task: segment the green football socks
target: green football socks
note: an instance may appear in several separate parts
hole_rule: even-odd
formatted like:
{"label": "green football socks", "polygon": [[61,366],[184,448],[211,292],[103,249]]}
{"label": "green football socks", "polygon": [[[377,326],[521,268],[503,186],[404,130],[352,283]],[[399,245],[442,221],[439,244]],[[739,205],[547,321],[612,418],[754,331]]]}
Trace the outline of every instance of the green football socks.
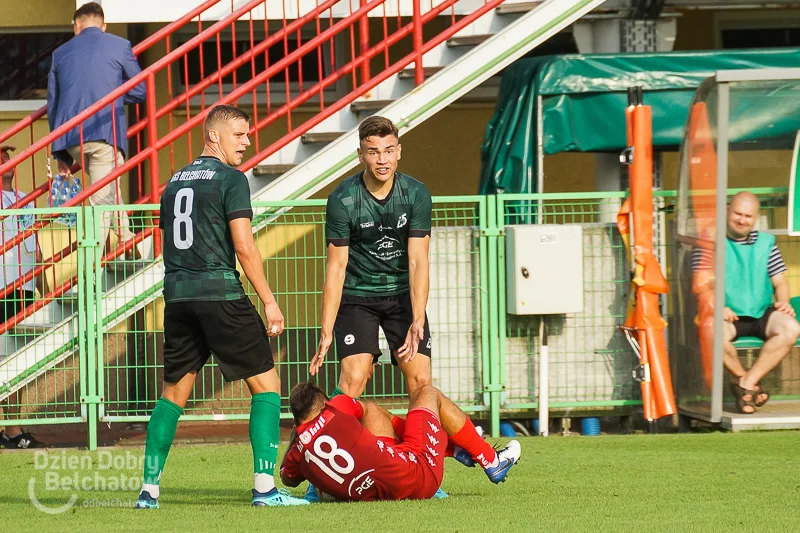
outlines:
{"label": "green football socks", "polygon": [[183,409],[174,403],[162,397],[158,401],[152,413],[147,429],[143,485],[158,485],[171,445],[174,439],[179,418],[183,413]]}
{"label": "green football socks", "polygon": [[253,452],[255,480],[255,489],[259,492],[264,493],[274,488],[274,471],[277,460],[278,445],[280,436],[280,397],[278,393],[272,392],[253,394],[251,401],[251,408],[249,428],[250,439]]}

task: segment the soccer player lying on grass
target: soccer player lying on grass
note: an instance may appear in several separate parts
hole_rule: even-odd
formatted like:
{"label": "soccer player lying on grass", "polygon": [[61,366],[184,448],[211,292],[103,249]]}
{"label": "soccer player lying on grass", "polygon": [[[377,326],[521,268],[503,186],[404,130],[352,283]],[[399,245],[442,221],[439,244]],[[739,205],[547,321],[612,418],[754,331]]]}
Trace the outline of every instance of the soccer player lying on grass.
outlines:
{"label": "soccer player lying on grass", "polygon": [[[430,385],[425,385],[412,392],[407,418],[395,417],[373,402],[363,402],[342,394],[329,400],[321,388],[306,382],[297,385],[290,395],[290,407],[296,424],[289,447],[280,469],[281,479],[286,486],[295,487],[306,479],[321,492],[337,500],[352,501],[430,499],[441,485],[444,471],[443,457],[454,454],[452,447],[448,450],[448,437],[468,427],[474,438],[469,440],[464,450],[474,459],[468,466],[482,465],[490,481],[497,483],[504,481],[510,468],[518,461],[521,451],[519,441],[512,441],[498,453],[482,439],[464,413],[438,390]],[[490,463],[486,457],[494,457]]]}

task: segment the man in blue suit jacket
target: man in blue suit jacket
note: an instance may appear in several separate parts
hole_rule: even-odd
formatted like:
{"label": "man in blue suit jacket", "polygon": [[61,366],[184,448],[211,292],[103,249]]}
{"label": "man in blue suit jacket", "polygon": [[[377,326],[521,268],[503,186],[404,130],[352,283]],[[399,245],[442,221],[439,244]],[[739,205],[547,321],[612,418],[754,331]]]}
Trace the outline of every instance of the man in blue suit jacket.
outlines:
{"label": "man in blue suit jacket", "polygon": [[[48,117],[51,131],[65,123],[142,71],[133,55],[130,41],[105,33],[104,12],[97,2],[90,2],[77,9],[73,19],[75,37],[54,51],[48,82]],[[104,108],[83,122],[82,130],[77,126],[53,142],[52,153],[59,161],[62,174],[76,161],[80,164],[92,183],[96,183],[123,163],[127,147],[127,122],[124,104],[143,102],[145,97],[145,86],[142,82],[113,104],[113,120],[110,106]],[[118,213],[107,212],[102,224],[104,232],[107,236],[112,224],[117,227],[117,235],[122,242],[133,238],[125,211]],[[122,203],[118,179],[91,195],[91,205],[113,205]]]}

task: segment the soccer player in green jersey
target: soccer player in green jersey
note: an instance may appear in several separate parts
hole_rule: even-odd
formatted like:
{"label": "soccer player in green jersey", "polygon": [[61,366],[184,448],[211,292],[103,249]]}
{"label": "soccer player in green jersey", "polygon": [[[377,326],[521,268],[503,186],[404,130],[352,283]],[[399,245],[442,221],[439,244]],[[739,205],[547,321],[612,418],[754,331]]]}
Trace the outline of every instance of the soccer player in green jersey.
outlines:
{"label": "soccer player in green jersey", "polygon": [[374,363],[381,353],[378,344],[378,327],[382,328],[389,344],[393,363],[404,373],[410,395],[419,387],[431,383],[431,339],[426,313],[429,283],[429,249],[432,205],[430,193],[422,183],[397,171],[401,153],[398,131],[391,120],[375,115],[364,120],[359,127],[358,156],[364,170],[344,180],[328,198],[326,216],[327,266],[323,297],[321,338],[310,368],[312,376],[318,372],[334,339],[341,364],[341,374],[337,392],[356,398],[362,394]]}
{"label": "soccer player in green jersey", "polygon": [[[197,374],[213,352],[226,381],[244,379],[252,395],[249,432],[253,453],[255,474],[252,504],[256,506],[307,505],[305,500],[291,497],[275,488],[274,475],[280,431],[280,380],[274,365],[268,337],[278,335],[284,330],[284,318],[264,275],[262,258],[253,238],[251,226],[252,212],[248,182],[245,175],[234,167],[241,163],[244,152],[249,145],[249,115],[234,106],[218,104],[209,111],[204,123],[204,150],[197,159],[177,172],[167,185],[161,198],[160,225],[163,231],[164,289],[164,379],[162,395],[153,410],[147,432],[143,485],[135,508],[158,508],[159,484],[166,459],[175,436],[178,420],[193,389]],[[236,267],[236,258],[264,306],[268,329],[243,290]]]}
{"label": "soccer player in green jersey", "polygon": [[[392,362],[402,370],[411,398],[420,387],[431,386],[431,336],[426,311],[429,288],[429,247],[431,231],[432,202],[430,193],[422,183],[396,170],[402,154],[398,129],[389,119],[373,115],[360,123],[358,157],[364,168],[361,172],[344,180],[328,198],[326,214],[327,266],[323,294],[321,335],[317,351],[310,365],[311,376],[317,374],[334,339],[341,366],[341,376],[333,395],[344,394],[352,398],[360,397],[371,374],[372,366],[380,355],[378,329],[382,329],[390,346]],[[496,450],[484,442],[472,422],[467,417],[463,425],[451,438],[456,459],[468,466],[478,464],[488,472],[500,465]],[[310,488],[305,497],[314,500]]]}

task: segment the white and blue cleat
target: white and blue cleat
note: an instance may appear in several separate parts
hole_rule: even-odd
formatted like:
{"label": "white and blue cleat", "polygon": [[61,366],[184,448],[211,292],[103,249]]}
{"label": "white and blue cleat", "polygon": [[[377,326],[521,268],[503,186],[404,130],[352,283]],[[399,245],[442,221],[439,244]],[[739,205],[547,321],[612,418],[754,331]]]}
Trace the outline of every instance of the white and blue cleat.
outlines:
{"label": "white and blue cleat", "polygon": [[293,496],[287,491],[274,488],[272,490],[262,493],[252,489],[252,506],[256,507],[267,506],[275,507],[309,505],[309,502],[302,498],[297,498]]}
{"label": "white and blue cleat", "polygon": [[440,486],[436,492],[431,498],[432,499],[444,499],[449,497],[449,495],[442,490]]}
{"label": "white and blue cleat", "polygon": [[504,482],[511,467],[518,462],[521,454],[521,448],[520,443],[516,440],[511,440],[504,448],[497,452],[498,460],[498,464],[493,467],[486,468],[485,471],[490,481],[496,484]]}

